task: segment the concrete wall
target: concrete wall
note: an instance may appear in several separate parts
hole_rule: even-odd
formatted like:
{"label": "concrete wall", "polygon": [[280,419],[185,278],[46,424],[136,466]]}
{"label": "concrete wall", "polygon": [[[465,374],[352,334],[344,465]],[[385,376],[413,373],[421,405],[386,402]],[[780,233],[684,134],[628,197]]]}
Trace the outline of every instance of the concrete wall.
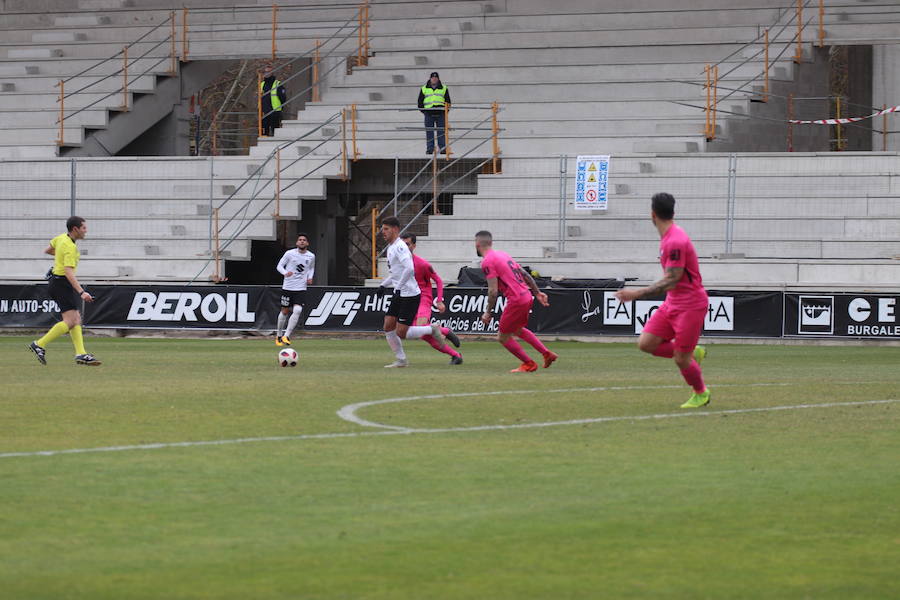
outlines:
{"label": "concrete wall", "polygon": [[[873,71],[872,75],[873,83],[872,104],[877,107],[885,104],[890,107],[900,104],[900,44],[879,44],[873,46]],[[888,151],[895,151],[900,150],[900,133],[895,133],[888,136],[886,145]],[[888,116],[887,122],[889,131],[895,131],[900,130],[900,113],[893,113]],[[885,141],[880,133],[873,133],[873,141],[872,145],[874,149],[882,149]],[[877,129],[882,129],[883,120],[879,118],[874,126]]]}

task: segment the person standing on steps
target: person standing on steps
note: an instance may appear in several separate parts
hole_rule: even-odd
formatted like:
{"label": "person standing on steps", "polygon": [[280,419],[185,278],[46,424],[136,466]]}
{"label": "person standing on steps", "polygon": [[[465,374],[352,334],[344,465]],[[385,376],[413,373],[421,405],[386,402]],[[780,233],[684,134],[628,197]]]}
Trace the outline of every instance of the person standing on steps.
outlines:
{"label": "person standing on steps", "polygon": [[438,72],[432,72],[428,81],[421,87],[418,99],[418,107],[424,115],[424,123],[426,138],[426,154],[433,154],[435,150],[435,135],[437,138],[437,148],[440,153],[446,153],[446,132],[445,105],[449,111],[451,101],[448,87],[441,82]]}
{"label": "person standing on steps", "polygon": [[274,130],[281,126],[282,110],[283,106],[287,99],[286,89],[274,74],[271,64],[264,68],[260,85],[260,96],[262,119],[262,135],[268,137],[274,136]]}

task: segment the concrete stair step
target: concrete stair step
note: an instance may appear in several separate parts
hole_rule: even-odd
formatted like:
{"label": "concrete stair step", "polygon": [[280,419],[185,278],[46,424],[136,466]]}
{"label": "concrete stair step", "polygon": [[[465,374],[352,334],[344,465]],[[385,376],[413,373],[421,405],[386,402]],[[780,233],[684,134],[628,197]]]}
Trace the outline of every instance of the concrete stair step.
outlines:
{"label": "concrete stair step", "polygon": [[9,59],[51,59],[63,56],[63,50],[58,48],[47,48],[36,47],[32,48],[10,48],[6,50],[5,57]]}

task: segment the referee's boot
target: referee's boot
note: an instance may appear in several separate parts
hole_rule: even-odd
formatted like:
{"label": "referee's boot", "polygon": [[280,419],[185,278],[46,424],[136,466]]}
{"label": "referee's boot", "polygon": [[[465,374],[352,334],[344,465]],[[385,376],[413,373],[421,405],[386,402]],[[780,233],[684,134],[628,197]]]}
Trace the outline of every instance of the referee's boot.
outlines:
{"label": "referee's boot", "polygon": [[83,354],[79,354],[75,356],[75,360],[76,364],[94,366],[98,366],[102,364],[100,360],[96,359],[93,354],[88,353]]}
{"label": "referee's boot", "polygon": [[34,354],[39,362],[43,365],[46,365],[47,363],[45,355],[45,349],[37,344],[34,340],[30,345],[29,348]]}

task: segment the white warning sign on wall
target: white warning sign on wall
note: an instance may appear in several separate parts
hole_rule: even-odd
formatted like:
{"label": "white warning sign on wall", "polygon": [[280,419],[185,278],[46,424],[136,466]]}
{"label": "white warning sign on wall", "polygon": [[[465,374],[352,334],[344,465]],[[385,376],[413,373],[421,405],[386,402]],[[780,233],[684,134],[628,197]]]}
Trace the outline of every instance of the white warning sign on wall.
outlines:
{"label": "white warning sign on wall", "polygon": [[610,158],[607,154],[602,156],[577,156],[575,195],[574,209],[606,210],[608,201],[608,179]]}

